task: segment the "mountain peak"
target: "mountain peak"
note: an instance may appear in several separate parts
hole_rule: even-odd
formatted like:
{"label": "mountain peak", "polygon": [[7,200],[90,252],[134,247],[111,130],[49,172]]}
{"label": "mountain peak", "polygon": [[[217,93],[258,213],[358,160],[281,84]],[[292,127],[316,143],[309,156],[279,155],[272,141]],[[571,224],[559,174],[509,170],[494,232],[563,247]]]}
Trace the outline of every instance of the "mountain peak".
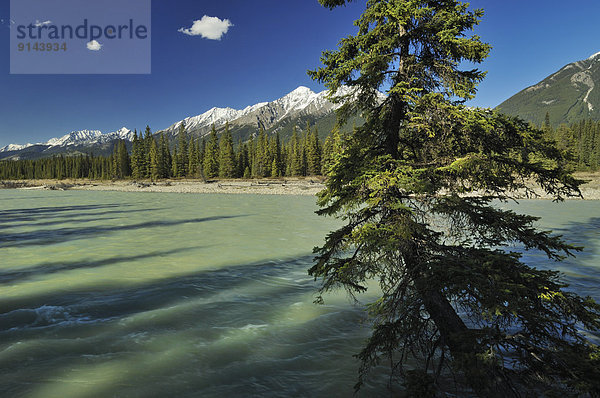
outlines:
{"label": "mountain peak", "polygon": [[314,92],[309,88],[305,86],[299,86],[291,92],[286,95],[286,96],[297,95],[307,95],[314,94]]}
{"label": "mountain peak", "polygon": [[98,138],[99,141],[109,141],[113,139],[125,140],[132,141],[134,133],[129,129],[125,127],[122,127],[116,131],[111,133],[105,134],[99,137]]}
{"label": "mountain peak", "polygon": [[600,56],[600,52],[598,52],[594,54],[589,57],[588,59],[593,59],[599,56]]}

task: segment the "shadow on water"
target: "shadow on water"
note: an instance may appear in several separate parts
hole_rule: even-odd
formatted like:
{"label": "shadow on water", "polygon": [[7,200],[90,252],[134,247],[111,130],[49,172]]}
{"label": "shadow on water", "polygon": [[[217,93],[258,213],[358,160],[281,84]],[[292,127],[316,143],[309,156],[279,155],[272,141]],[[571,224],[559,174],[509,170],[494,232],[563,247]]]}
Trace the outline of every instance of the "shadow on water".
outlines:
{"label": "shadow on water", "polygon": [[168,220],[150,221],[141,223],[125,225],[105,226],[89,226],[78,228],[63,228],[40,230],[30,232],[10,233],[0,234],[0,248],[45,245],[49,245],[63,242],[67,240],[74,240],[83,239],[98,235],[122,231],[129,231],[148,228],[163,227],[169,227],[186,224],[201,223],[219,220],[243,217],[248,215],[235,215],[233,216],[216,216],[177,220]]}
{"label": "shadow on water", "polygon": [[[30,216],[20,216],[4,219],[0,219],[0,225],[3,224],[18,223],[18,226],[26,226],[21,222],[28,221],[34,221],[30,225],[37,226],[58,224],[77,219],[78,217],[91,216],[98,217],[108,215],[126,214],[142,212],[149,212],[157,210],[163,210],[160,208],[148,208],[146,209],[111,210],[99,212],[94,211],[94,212],[64,213],[61,215],[52,215],[42,214]],[[57,221],[34,222],[40,219],[46,220],[49,219]]]}
{"label": "shadow on water", "polygon": [[[74,224],[94,222],[100,220],[104,221],[107,220],[115,220],[120,218],[118,217],[100,217],[96,216],[92,218],[79,218],[85,216],[81,215],[75,215],[74,218],[68,217],[54,217],[49,221],[33,222],[25,224],[20,222],[26,220],[12,220],[17,222],[16,225],[11,225],[8,227],[34,227],[59,225],[65,223]],[[89,215],[95,215],[95,213],[90,213]],[[0,227],[2,223],[0,220]]]}
{"label": "shadow on water", "polygon": [[[19,201],[36,199],[47,199],[47,197],[43,196],[22,196],[15,198],[16,197],[0,198],[0,201],[14,201],[19,200]],[[58,196],[53,196],[53,198],[56,198]]]}
{"label": "shadow on water", "polygon": [[[600,288],[598,284],[600,280],[600,237],[597,233],[600,229],[600,218],[594,217],[582,222],[573,222],[561,228],[553,228],[553,235],[561,235],[564,242],[577,247],[583,247],[582,252],[572,251],[573,256],[567,257],[561,261],[549,260],[545,253],[537,251],[526,251],[521,247],[517,247],[516,251],[522,253],[522,261],[530,266],[540,269],[557,271],[561,273],[560,280],[568,284],[567,291],[572,291],[583,297],[590,297],[600,304]],[[584,331],[596,345],[600,340],[600,334],[596,332]]]}
{"label": "shadow on water", "polygon": [[[344,374],[345,380],[339,380],[339,366],[330,366],[335,360],[352,362],[348,349],[349,339],[359,344],[361,338],[356,326],[363,316],[361,311],[318,307],[319,314],[304,319],[294,308],[316,289],[316,283],[304,273],[298,274],[298,267],[306,268],[313,256],[308,256],[224,267],[126,287],[101,286],[83,289],[74,288],[12,300],[1,299],[0,329],[0,379],[13,396],[28,394],[46,384],[70,382],[59,378],[78,368],[94,371],[109,366],[123,366],[125,380],[117,378],[94,387],[94,393],[85,396],[156,396],[172,395],[187,396],[220,396],[224,393],[249,396],[286,396],[290,393],[305,396],[336,396],[342,383],[346,389],[344,395],[350,394],[356,373]],[[292,319],[288,324],[280,320],[281,316]],[[303,378],[313,375],[313,381]]]}
{"label": "shadow on water", "polygon": [[566,258],[561,264],[560,269],[565,275],[565,280],[570,284],[572,289],[576,290],[579,294],[585,296],[589,295],[600,303],[600,289],[597,282],[600,281],[600,236],[597,231],[600,231],[600,217],[594,217],[584,222],[573,223],[567,227],[555,230],[556,233],[561,234],[566,242],[575,246],[583,247],[582,252],[574,252],[575,256]]}
{"label": "shadow on water", "polygon": [[594,217],[584,222],[573,223],[565,228],[557,229],[554,232],[561,234],[567,242],[576,246],[584,246],[584,253],[597,254],[600,250],[598,242],[598,232],[600,229],[600,217]]}
{"label": "shadow on water", "polygon": [[148,258],[166,256],[186,251],[199,249],[199,247],[185,248],[156,252],[152,252],[144,254],[132,256],[124,256],[114,257],[93,261],[87,261],[83,260],[70,262],[50,262],[23,269],[14,270],[6,269],[0,270],[0,285],[14,284],[23,282],[36,277],[48,275],[64,271],[68,271],[78,269],[87,269],[96,268],[108,265],[113,265],[121,263],[140,260]]}
{"label": "shadow on water", "polygon": [[[172,300],[178,300],[184,297],[188,298],[205,296],[221,290],[230,290],[249,281],[258,281],[270,277],[275,277],[284,274],[296,264],[300,263],[305,264],[312,260],[312,256],[306,256],[283,260],[272,261],[266,260],[250,264],[226,266],[222,268],[190,273],[161,280],[157,282],[141,282],[129,287],[114,287],[103,285],[91,289],[65,288],[55,293],[41,294],[33,294],[29,296],[15,299],[0,298],[0,316],[20,308],[34,308],[46,305],[55,306],[71,305],[91,299],[95,296],[109,297],[119,297],[121,302],[115,303],[115,308],[107,312],[114,315],[126,315],[136,311],[122,310],[131,306],[122,305],[126,302],[133,302],[143,305],[138,311],[146,311],[153,306],[148,307],[145,303],[151,303],[160,307],[172,305]],[[115,259],[100,260],[98,265],[92,263],[92,266],[106,265]],[[171,252],[190,250],[194,248],[175,249]],[[132,261],[139,257],[146,257],[146,255],[131,256]],[[168,255],[168,250],[154,255]],[[305,282],[313,284],[312,279],[307,277]],[[168,296],[172,299],[161,298],[158,296]],[[45,269],[50,264],[40,265]],[[146,301],[140,299],[145,297],[151,300]],[[66,271],[73,269],[67,265]],[[168,259],[164,266],[169,267]],[[124,257],[122,261],[128,261]]]}
{"label": "shadow on water", "polygon": [[0,210],[0,218],[10,218],[14,217],[47,214],[49,213],[54,214],[63,212],[95,210],[102,209],[133,206],[126,204],[116,204],[86,205],[58,206],[48,206],[32,208],[26,208],[6,210]]}
{"label": "shadow on water", "polygon": [[596,257],[600,255],[600,237],[597,232],[600,231],[600,218],[596,217],[583,222],[575,222],[561,228],[556,228],[552,229],[552,235],[556,236],[560,235],[562,240],[568,244],[577,247],[582,247],[583,251],[572,251],[573,256],[566,257],[563,261],[559,262],[549,260],[545,253],[533,250],[529,251],[525,251],[520,244],[513,248],[524,255],[525,262],[533,266],[545,269],[555,269],[567,266],[571,274],[576,275],[580,274],[592,278],[595,284],[600,278],[600,261],[594,261]]}

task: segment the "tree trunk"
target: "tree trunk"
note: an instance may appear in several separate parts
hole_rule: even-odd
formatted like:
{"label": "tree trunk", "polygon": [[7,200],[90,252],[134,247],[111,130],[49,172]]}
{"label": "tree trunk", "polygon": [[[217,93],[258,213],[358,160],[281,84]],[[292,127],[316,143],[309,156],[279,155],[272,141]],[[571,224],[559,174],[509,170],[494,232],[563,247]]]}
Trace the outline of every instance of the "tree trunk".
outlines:
{"label": "tree trunk", "polygon": [[495,398],[520,397],[520,394],[511,387],[505,377],[499,369],[489,364],[485,363],[477,356],[485,351],[484,350],[444,295],[436,289],[423,277],[415,278],[415,286],[424,303],[426,310],[434,322],[441,336],[443,344],[447,346],[455,360],[457,360],[465,376],[466,381],[480,397]]}

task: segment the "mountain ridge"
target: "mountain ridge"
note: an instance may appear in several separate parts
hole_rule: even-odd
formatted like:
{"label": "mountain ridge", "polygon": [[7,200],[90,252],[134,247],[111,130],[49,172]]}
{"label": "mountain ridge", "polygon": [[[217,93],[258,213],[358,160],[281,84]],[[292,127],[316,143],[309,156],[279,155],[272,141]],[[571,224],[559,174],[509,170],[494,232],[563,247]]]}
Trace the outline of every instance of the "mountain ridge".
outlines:
{"label": "mountain ridge", "polygon": [[99,143],[106,142],[117,139],[124,139],[130,141],[133,139],[133,132],[125,127],[119,128],[119,130],[105,134],[98,130],[85,130],[73,131],[61,137],[52,138],[43,143],[37,143],[35,144],[29,143],[21,145],[19,144],[9,144],[1,148],[0,149],[0,153],[5,152],[25,149],[36,145],[53,147],[60,146],[64,146],[79,145],[89,143]]}
{"label": "mountain ridge", "polygon": [[568,124],[587,119],[600,120],[600,51],[585,59],[569,63],[539,82],[524,89],[512,96],[496,108],[502,112],[517,116],[540,126],[544,121],[547,112],[550,119],[550,124],[554,126],[564,123]]}
{"label": "mountain ridge", "polygon": [[[303,126],[307,123],[314,125],[322,122],[322,133],[331,128],[335,122],[333,111],[340,106],[328,100],[328,89],[317,93],[304,86],[300,86],[274,101],[257,103],[239,110],[228,107],[224,108],[214,107],[199,115],[191,116],[176,122],[164,129],[156,131],[154,134],[164,133],[169,139],[175,139],[180,127],[184,122],[187,133],[199,137],[209,134],[213,125],[220,131],[229,123],[233,136],[239,139],[247,139],[261,128],[270,133],[277,131],[290,133],[290,126]],[[8,144],[0,149],[0,159],[38,158],[64,153],[69,155],[82,154],[88,151],[99,154],[110,154],[110,144],[116,140],[122,139],[128,141],[133,141],[133,132],[125,126],[115,132],[105,134],[98,130],[87,130],[73,131],[61,137],[52,138],[43,143],[31,144]],[[342,87],[336,95],[344,95],[350,92],[350,88]]]}
{"label": "mountain ridge", "polygon": [[[163,133],[169,136],[176,136],[180,126],[184,122],[187,133],[199,136],[204,136],[210,133],[213,124],[218,129],[222,127],[228,122],[231,128],[250,126],[256,129],[262,128],[267,131],[287,118],[300,118],[308,115],[315,116],[324,115],[340,107],[327,99],[328,89],[317,93],[304,86],[300,86],[282,97],[270,102],[261,102],[239,110],[231,108],[213,108],[202,114],[185,118],[156,133]],[[348,93],[350,89],[342,88],[336,95],[343,95]]]}

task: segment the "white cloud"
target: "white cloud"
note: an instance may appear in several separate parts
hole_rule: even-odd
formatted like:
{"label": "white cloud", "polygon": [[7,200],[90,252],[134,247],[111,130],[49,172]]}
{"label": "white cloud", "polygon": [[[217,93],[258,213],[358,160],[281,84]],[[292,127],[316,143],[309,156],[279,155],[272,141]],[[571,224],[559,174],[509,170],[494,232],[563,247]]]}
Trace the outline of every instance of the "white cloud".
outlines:
{"label": "white cloud", "polygon": [[42,22],[41,22],[38,20],[35,21],[37,22],[33,25],[36,27],[41,27],[46,25],[50,25],[52,22],[49,20]]}
{"label": "white cloud", "polygon": [[220,40],[223,36],[233,24],[227,19],[222,20],[217,17],[212,17],[205,15],[199,20],[195,20],[190,28],[180,28],[178,31],[187,35],[194,36],[200,35],[204,38],[214,40]]}
{"label": "white cloud", "polygon": [[99,51],[102,47],[103,45],[98,42],[99,41],[93,40],[86,44],[88,50],[95,51]]}

